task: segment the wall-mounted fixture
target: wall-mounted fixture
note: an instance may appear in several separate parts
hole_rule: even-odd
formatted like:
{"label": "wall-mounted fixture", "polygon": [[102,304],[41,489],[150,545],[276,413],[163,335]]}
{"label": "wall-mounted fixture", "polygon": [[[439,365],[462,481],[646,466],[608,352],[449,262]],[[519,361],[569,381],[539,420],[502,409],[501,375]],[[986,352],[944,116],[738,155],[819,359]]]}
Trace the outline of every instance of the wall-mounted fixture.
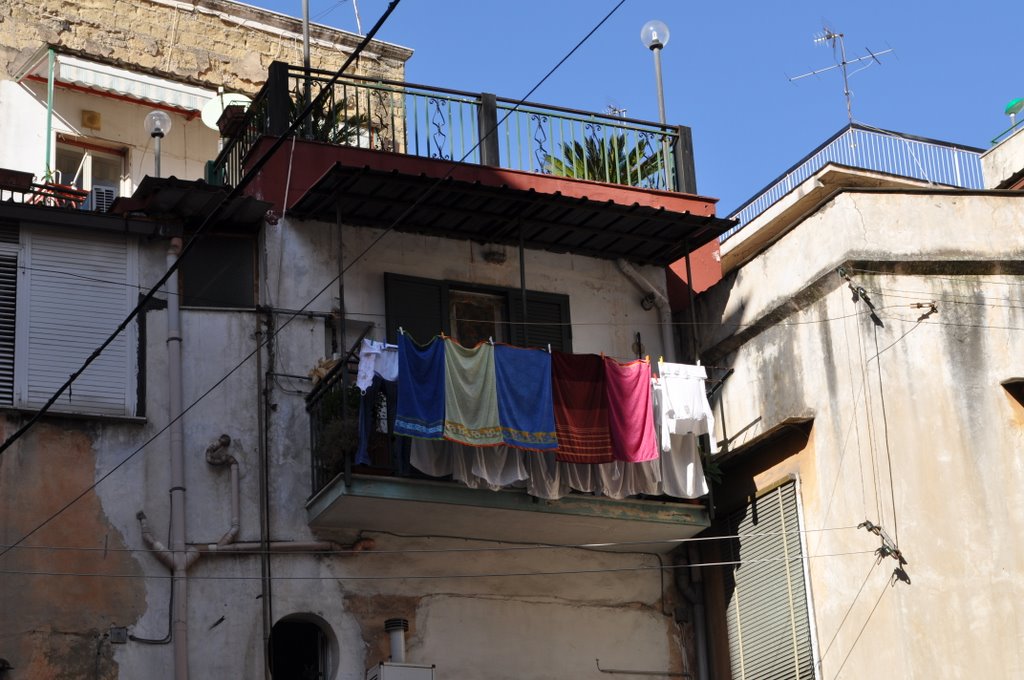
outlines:
{"label": "wall-mounted fixture", "polygon": [[102,118],[99,112],[88,110],[81,110],[81,127],[97,131],[101,129]]}

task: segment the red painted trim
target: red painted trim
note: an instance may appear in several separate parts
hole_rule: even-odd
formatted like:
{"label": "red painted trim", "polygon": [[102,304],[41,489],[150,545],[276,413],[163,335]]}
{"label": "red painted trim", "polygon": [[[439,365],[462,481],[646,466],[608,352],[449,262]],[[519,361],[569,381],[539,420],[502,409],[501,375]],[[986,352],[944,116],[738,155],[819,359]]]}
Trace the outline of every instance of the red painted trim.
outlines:
{"label": "red painted trim", "polygon": [[128,149],[124,147],[110,147],[81,140],[76,137],[62,133],[57,133],[57,143],[113,155],[119,156],[123,159],[127,157],[128,153]]}
{"label": "red painted trim", "polygon": [[[70,90],[103,97],[158,109],[178,114],[190,121],[200,115],[200,111],[178,107],[120,94],[67,82],[54,80],[55,86]],[[25,79],[46,84],[48,79],[31,73]]]}
{"label": "red painted trim", "polygon": [[[264,168],[253,185],[253,196],[275,203],[274,212],[282,211],[283,192],[290,164],[291,174],[287,203],[290,208],[337,162],[349,167],[366,168],[378,171],[436,178],[448,176],[458,181],[544,194],[549,194],[628,206],[636,205],[702,216],[714,216],[717,199],[675,192],[659,191],[544,175],[536,173],[434,159],[395,153],[296,140],[293,153],[290,143],[281,148]],[[250,150],[247,161],[259,158],[274,140],[265,136]]]}

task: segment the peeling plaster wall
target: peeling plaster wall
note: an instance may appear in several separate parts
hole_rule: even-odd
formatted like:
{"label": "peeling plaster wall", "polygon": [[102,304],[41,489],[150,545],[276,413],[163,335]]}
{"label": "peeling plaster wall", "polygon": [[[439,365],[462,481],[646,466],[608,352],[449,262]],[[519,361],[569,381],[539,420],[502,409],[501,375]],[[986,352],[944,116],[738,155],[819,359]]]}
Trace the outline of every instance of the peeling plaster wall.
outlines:
{"label": "peeling plaster wall", "polygon": [[[30,539],[0,559],[0,567],[4,572],[0,587],[0,653],[14,665],[20,678],[78,678],[86,668],[98,678],[118,678],[118,666],[105,635],[111,623],[132,621],[144,611],[142,569],[125,549],[133,540],[115,528],[97,496],[89,493],[56,521],[42,528]],[[81,421],[55,420],[42,424],[4,454],[0,470],[0,542],[6,547],[22,537],[90,484],[100,459],[96,426]],[[48,573],[117,573],[126,576],[120,579],[44,575]],[[22,423],[16,416],[4,416],[1,435],[5,438]]]}
{"label": "peeling plaster wall", "polygon": [[[774,430],[787,418],[809,415],[815,418],[806,449],[780,461],[770,457],[771,443],[758,450],[765,461],[753,477],[736,474],[742,462],[725,469],[727,484],[747,483],[764,489],[790,473],[800,474],[811,583],[823,677],[867,677],[891,674],[914,678],[1018,677],[1024,670],[1024,621],[1015,604],[1024,597],[1024,556],[1019,538],[1024,530],[1024,465],[1017,454],[1024,443],[1020,404],[999,383],[1024,374],[1019,341],[1024,324],[1023,277],[1018,274],[1024,204],[1016,197],[877,194],[844,194],[804,222],[701,299],[704,320],[734,319],[765,326],[730,347],[726,328],[705,350],[719,353],[718,363],[736,368],[715,405],[720,438],[733,450]],[[866,518],[882,525],[905,552],[911,584],[887,585],[896,563],[890,557],[877,566],[874,554],[840,554],[875,550],[880,540],[855,526]],[[852,263],[851,277],[867,291],[884,326],[876,328],[839,276],[823,283],[816,274]],[[909,305],[935,300],[939,312],[919,320],[926,309]]]}

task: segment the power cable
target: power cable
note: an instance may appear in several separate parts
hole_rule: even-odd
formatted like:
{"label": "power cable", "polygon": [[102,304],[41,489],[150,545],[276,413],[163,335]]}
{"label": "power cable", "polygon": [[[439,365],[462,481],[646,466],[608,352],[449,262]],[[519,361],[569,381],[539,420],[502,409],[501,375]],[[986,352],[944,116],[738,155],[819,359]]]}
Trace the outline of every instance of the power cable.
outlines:
{"label": "power cable", "polygon": [[[850,526],[809,529],[786,532],[760,532],[737,535],[696,536],[687,538],[638,541],[565,544],[532,543],[528,544],[455,548],[419,548],[384,550],[358,550],[354,549],[318,551],[295,551],[288,554],[347,555],[359,555],[363,556],[388,555],[500,552],[561,549],[589,549],[652,545],[667,545],[758,537],[773,537],[830,531],[853,530],[859,529],[855,524]],[[148,548],[110,548],[83,546],[21,545],[9,545],[0,547],[26,550],[82,552],[127,553],[153,553],[161,551]],[[232,555],[258,555],[266,552],[258,549],[247,551],[232,551]],[[393,534],[405,538],[443,538],[432,536],[408,536]],[[464,537],[442,537],[458,540],[471,540]]]}
{"label": "power cable", "polygon": [[[815,559],[874,554],[874,550],[793,557],[765,558],[668,565],[642,565],[631,567],[618,567],[546,571],[529,571],[482,573],[384,575],[361,576],[341,575],[293,576],[271,576],[274,581],[390,581],[468,579],[600,574],[663,570],[737,566],[764,563],[789,562],[801,562],[806,559]],[[0,574],[6,575],[135,579],[174,579],[174,574],[139,574],[84,572],[12,570],[0,570]],[[190,575],[188,580],[213,581],[244,581],[261,580],[264,576],[242,576]]]}
{"label": "power cable", "polygon": [[[881,362],[876,360],[876,367],[878,376],[879,394],[883,424],[883,433],[888,466],[890,489],[890,496],[893,518],[894,542],[898,548],[898,525],[895,501],[894,486],[887,414],[884,397],[883,376],[882,378]],[[874,325],[874,340],[876,351],[875,359],[879,356],[878,327]],[[900,337],[905,337],[908,332]]]}
{"label": "power cable", "polygon": [[846,656],[840,665],[833,680],[837,680],[861,637],[882,599],[884,595],[891,587],[890,582],[887,580],[876,602],[864,622],[861,628],[848,651]]}
{"label": "power cable", "polygon": [[[391,0],[386,11],[341,68],[289,127],[255,163],[238,184],[208,215],[196,230],[174,263],[106,341],[92,353],[86,361],[32,418],[0,446],[0,455],[32,426],[74,381],[127,326],[170,277],[206,227],[229,200],[237,196],[239,192],[269,160],[271,156],[298,127],[317,103],[331,91],[341,74],[369,42],[401,0]],[[45,526],[73,505],[135,456],[221,385],[267,344],[269,337],[260,341],[255,348],[188,406],[130,454],[26,534],[0,552],[0,557]],[[316,293],[298,310],[273,331],[274,338],[314,301],[318,298],[386,236],[457,168],[459,161],[455,161],[443,176],[433,183],[354,259]],[[552,68],[513,106],[506,113],[502,121],[514,112],[604,24],[627,0],[620,1]],[[463,158],[468,157],[479,145],[479,141]],[[495,132],[496,126],[485,137]]]}

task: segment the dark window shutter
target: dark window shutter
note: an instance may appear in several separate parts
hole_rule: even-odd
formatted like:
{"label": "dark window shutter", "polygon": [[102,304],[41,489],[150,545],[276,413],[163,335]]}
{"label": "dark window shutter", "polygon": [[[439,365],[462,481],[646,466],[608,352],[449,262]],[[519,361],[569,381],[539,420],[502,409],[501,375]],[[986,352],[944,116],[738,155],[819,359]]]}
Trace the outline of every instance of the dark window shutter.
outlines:
{"label": "dark window shutter", "polygon": [[546,348],[549,343],[553,351],[572,352],[571,332],[568,296],[564,295],[531,291],[526,291],[526,319],[523,318],[522,296],[519,290],[509,292],[509,317],[512,322],[511,334],[512,344]]}
{"label": "dark window shutter", "polygon": [[14,382],[16,309],[19,237],[19,231],[16,224],[0,224],[0,404],[9,405],[13,404]]}
{"label": "dark window shutter", "polygon": [[387,340],[392,343],[397,342],[398,328],[402,327],[418,343],[425,343],[440,332],[450,333],[447,286],[444,282],[414,277],[385,273],[385,307]]}
{"label": "dark window shutter", "polygon": [[733,680],[814,680],[814,665],[795,483],[787,483],[758,498],[754,503],[730,518],[731,532],[739,538],[732,540],[732,559],[739,561],[733,574],[734,586],[727,599],[727,624]]}

